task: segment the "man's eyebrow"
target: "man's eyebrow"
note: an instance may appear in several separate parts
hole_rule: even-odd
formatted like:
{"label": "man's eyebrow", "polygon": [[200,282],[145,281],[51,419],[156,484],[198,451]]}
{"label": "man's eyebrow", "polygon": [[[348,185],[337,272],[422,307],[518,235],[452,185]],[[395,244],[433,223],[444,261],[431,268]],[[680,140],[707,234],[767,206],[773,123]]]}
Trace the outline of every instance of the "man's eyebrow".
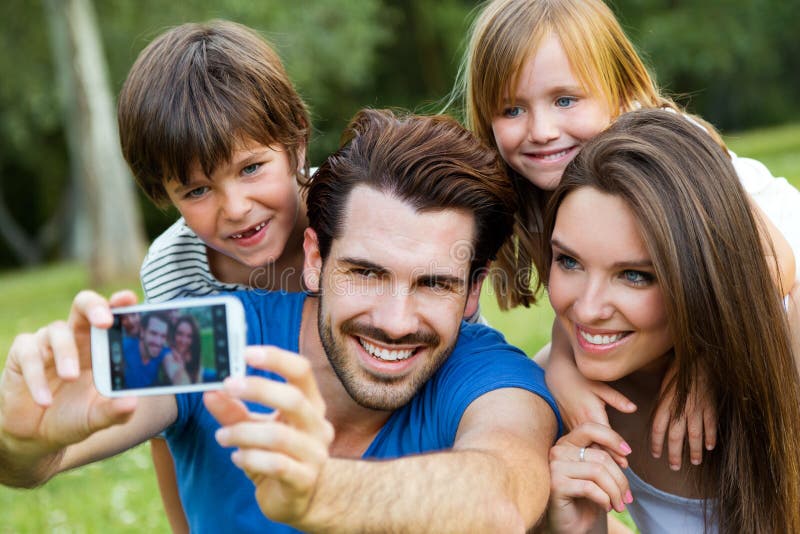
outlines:
{"label": "man's eyebrow", "polygon": [[370,270],[375,272],[379,274],[385,274],[389,272],[386,268],[380,265],[370,261],[362,258],[352,257],[342,257],[337,260],[337,263],[346,264],[357,267]]}

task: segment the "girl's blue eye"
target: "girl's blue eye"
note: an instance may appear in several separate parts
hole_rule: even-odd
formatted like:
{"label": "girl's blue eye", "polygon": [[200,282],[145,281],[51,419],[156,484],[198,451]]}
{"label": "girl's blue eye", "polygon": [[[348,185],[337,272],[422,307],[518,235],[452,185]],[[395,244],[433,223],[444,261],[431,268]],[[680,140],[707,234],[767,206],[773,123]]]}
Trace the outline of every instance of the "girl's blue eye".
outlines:
{"label": "girl's blue eye", "polygon": [[559,254],[554,261],[565,270],[573,270],[578,268],[579,264],[575,259],[571,257],[564,254]]}
{"label": "girl's blue eye", "polygon": [[242,169],[242,173],[245,175],[251,175],[255,173],[259,168],[261,164],[255,163],[247,166]]}
{"label": "girl's blue eye", "polygon": [[558,107],[565,108],[569,107],[575,103],[576,99],[573,97],[560,97],[556,99],[555,104]]}
{"label": "girl's blue eye", "polygon": [[503,109],[503,116],[510,118],[514,118],[522,114],[523,111],[521,107],[517,106],[514,106]]}
{"label": "girl's blue eye", "polygon": [[633,270],[625,270],[623,274],[624,279],[634,285],[640,286],[643,285],[647,285],[653,282],[655,278],[652,274],[645,272]]}

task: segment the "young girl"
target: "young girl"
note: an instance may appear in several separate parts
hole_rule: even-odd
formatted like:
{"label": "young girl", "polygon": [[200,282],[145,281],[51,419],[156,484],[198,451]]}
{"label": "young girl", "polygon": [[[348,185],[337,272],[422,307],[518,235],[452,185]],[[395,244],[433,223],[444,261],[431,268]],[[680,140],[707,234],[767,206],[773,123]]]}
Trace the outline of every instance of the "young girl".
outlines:
{"label": "young girl", "polygon": [[[542,228],[551,245],[542,248],[549,299],[573,349],[578,370],[588,379],[609,382],[638,404],[640,410],[633,414],[610,412],[611,428],[593,423],[582,424],[560,439],[551,451],[551,497],[548,521],[553,532],[586,532],[605,521],[605,510],[628,508],[641,532],[800,532],[800,449],[796,446],[800,428],[800,380],[793,359],[788,322],[780,293],[770,278],[760,242],[759,229],[727,154],[697,127],[678,114],[653,110],[628,113],[584,146],[567,169],[548,206]],[[650,414],[658,402],[657,388],[670,366],[675,368],[676,402],[680,411],[701,379],[705,398],[717,413],[718,444],[700,466],[685,465],[677,472],[644,452]]]}
{"label": "young girl", "polygon": [[189,384],[202,382],[203,369],[201,363],[201,342],[199,325],[193,316],[187,314],[179,317],[175,322],[172,329],[172,338],[170,344],[170,352],[165,356],[162,366],[169,384]]}
{"label": "young girl", "polygon": [[[485,141],[499,150],[522,200],[514,238],[499,254],[494,285],[502,308],[533,304],[540,279],[531,287],[533,265],[540,270],[544,267],[539,251],[542,237],[541,219],[546,199],[559,182],[565,167],[583,146],[624,112],[640,108],[666,109],[686,115],[675,103],[662,96],[609,8],[599,0],[495,0],[486,6],[475,21],[461,77],[467,124]],[[764,213],[764,239],[773,243],[777,256],[767,263],[785,295],[794,282],[794,258],[800,255],[800,193],[783,179],[775,179],[761,163],[729,154],[742,184]],[[547,376],[562,407],[565,420],[572,426],[588,420],[606,423],[605,402],[625,411],[635,410],[636,406],[602,383],[585,381],[576,371],[559,328],[554,328],[553,345],[549,366],[564,371]],[[708,425],[703,444],[702,422],[713,419],[712,411],[694,410],[687,421],[678,413],[670,430],[669,459],[674,468],[680,468],[684,432],[689,425],[691,461],[700,462],[703,446],[710,448],[714,445],[713,425]],[[670,415],[670,396],[657,414],[652,443],[653,454],[659,456]],[[693,116],[695,126],[724,147],[713,126]]]}
{"label": "young girl", "polygon": [[[170,29],[151,42],[140,54],[127,77],[119,96],[118,115],[122,150],[140,187],[157,204],[173,203],[182,217],[153,242],[140,272],[146,299],[151,302],[243,289],[301,291],[302,243],[307,220],[300,185],[310,169],[305,155],[311,125],[305,105],[289,79],[277,54],[263,38],[245,26],[225,21],[213,21],[207,24],[186,24]],[[162,495],[173,532],[187,532],[188,527],[177,492],[173,462],[164,440],[154,439],[150,444]]]}

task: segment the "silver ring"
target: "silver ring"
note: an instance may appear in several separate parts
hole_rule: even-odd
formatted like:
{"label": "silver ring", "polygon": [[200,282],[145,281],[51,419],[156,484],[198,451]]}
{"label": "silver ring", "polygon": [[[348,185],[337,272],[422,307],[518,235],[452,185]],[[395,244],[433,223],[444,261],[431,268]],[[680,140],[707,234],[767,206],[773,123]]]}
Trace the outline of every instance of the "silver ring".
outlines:
{"label": "silver ring", "polygon": [[581,447],[579,453],[579,461],[581,462],[585,462],[585,459],[586,447]]}

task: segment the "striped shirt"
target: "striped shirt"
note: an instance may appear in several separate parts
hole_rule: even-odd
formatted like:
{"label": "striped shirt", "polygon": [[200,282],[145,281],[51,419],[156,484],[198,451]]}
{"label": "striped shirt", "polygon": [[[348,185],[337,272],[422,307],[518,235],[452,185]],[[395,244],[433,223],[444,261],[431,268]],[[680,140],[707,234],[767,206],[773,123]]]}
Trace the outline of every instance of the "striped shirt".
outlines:
{"label": "striped shirt", "polygon": [[203,296],[211,294],[249,289],[244,285],[224,283],[216,279],[210,270],[205,243],[186,225],[184,219],[180,218],[152,243],[144,260],[140,272],[140,277],[145,297],[148,302],[162,302],[178,298]]}

